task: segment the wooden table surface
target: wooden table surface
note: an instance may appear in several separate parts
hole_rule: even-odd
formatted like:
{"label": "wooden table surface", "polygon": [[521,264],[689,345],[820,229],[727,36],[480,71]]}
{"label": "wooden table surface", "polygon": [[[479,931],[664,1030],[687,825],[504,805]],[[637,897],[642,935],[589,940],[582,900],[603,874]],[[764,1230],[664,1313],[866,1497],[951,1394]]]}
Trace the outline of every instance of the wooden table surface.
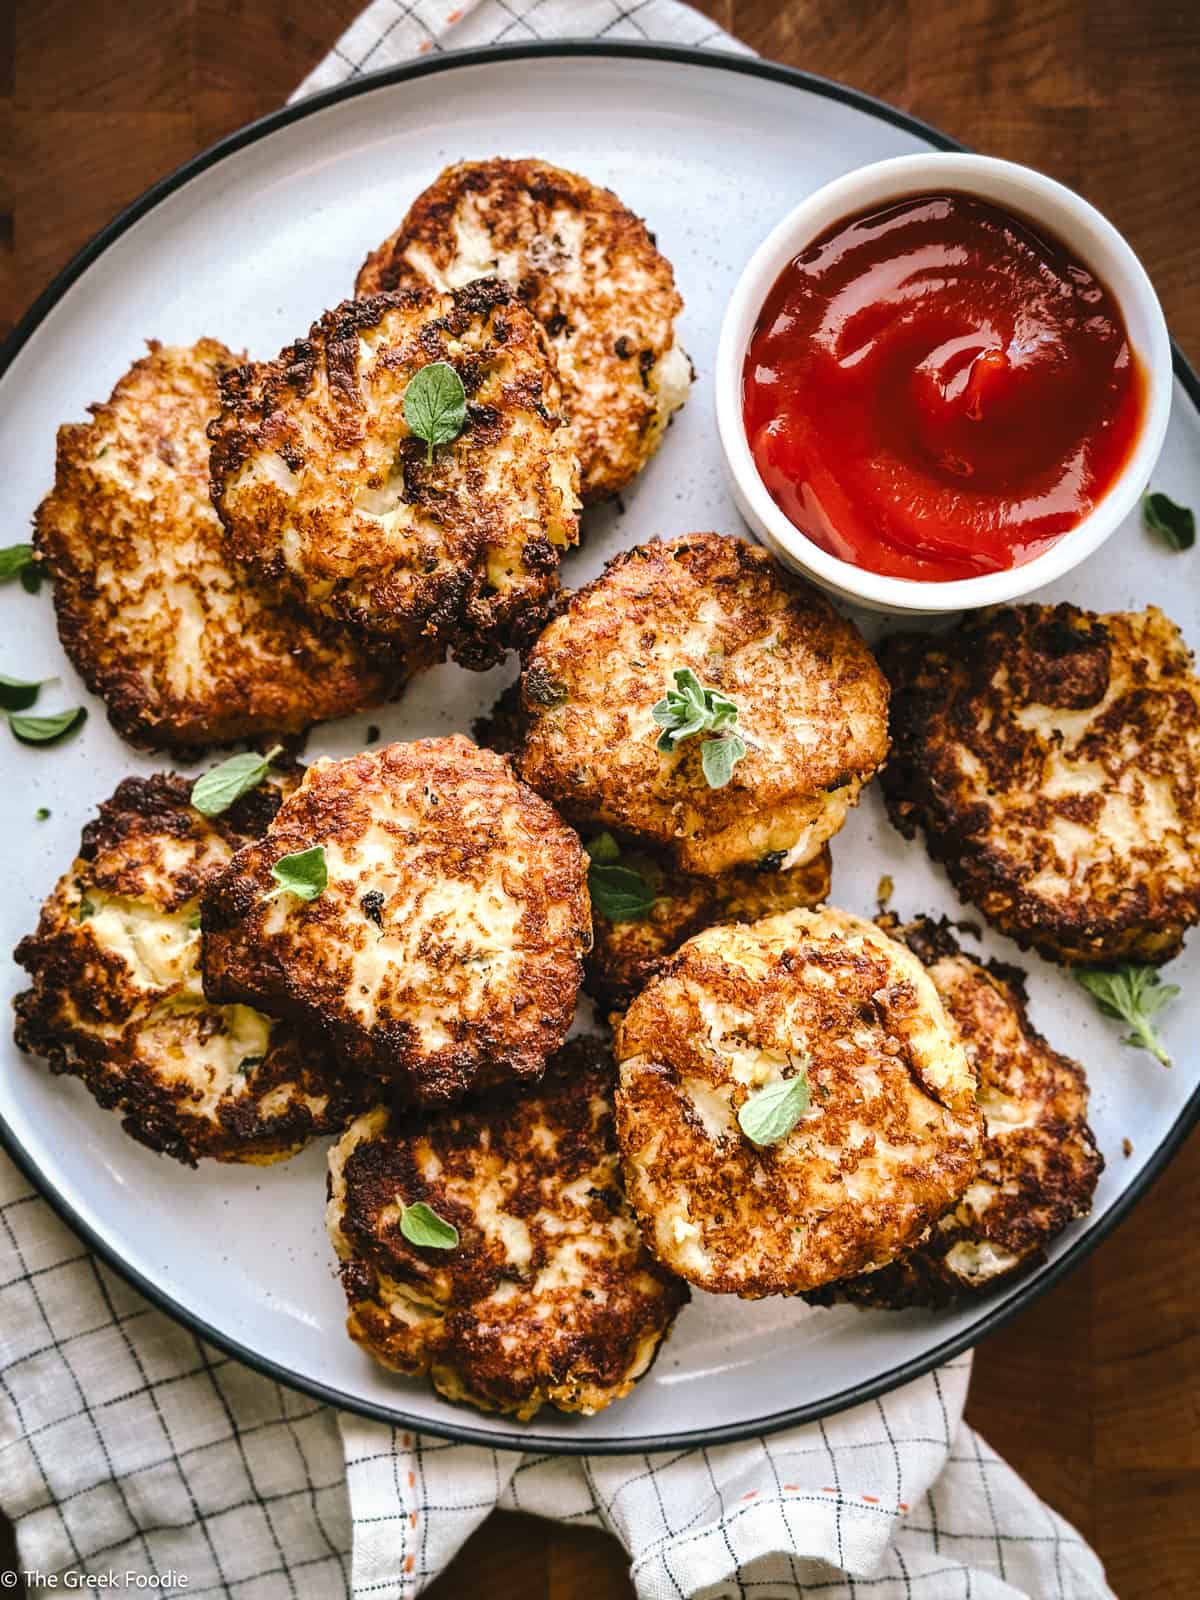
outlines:
{"label": "wooden table surface", "polygon": [[[903,107],[983,151],[1033,164],[1081,190],[1125,231],[1155,280],[1177,341],[1200,361],[1200,8],[1191,0],[936,0],[707,0],[700,8],[763,54],[855,85]],[[1194,1137],[1155,1189],[1081,1269],[978,1350],[968,1417],[1022,1475],[1097,1546],[1121,1600],[1195,1600],[1200,1583],[1200,1144]],[[72,252],[143,188],[222,134],[280,104],[357,13],[357,0],[0,0],[0,325],[9,326]],[[603,1600],[631,1595],[619,1546],[606,1536],[495,1514],[429,1593],[441,1600],[476,1591],[494,1600]]]}

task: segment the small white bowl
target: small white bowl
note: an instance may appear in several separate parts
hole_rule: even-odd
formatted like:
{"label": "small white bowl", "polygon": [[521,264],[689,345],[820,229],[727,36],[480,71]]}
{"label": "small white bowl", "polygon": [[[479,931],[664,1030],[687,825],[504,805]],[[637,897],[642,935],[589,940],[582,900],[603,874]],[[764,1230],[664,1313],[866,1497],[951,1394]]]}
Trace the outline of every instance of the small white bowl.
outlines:
{"label": "small white bowl", "polygon": [[[1007,602],[1059,578],[1094,552],[1139,502],[1161,450],[1167,429],[1172,395],[1171,346],[1161,306],[1144,268],[1125,239],[1094,207],[1063,185],[1022,165],[971,154],[929,153],[891,159],[863,167],[822,187],[789,213],[758,247],[740,276],[724,317],[716,365],[716,406],[719,435],[740,511],[768,548],[783,562],[844,599],[876,610],[931,614]],[[765,300],[786,265],[832,224],[906,195],[948,191],[971,194],[1041,226],[1063,244],[1105,284],[1121,310],[1130,343],[1147,375],[1145,410],[1137,442],[1120,474],[1089,514],[1037,558],[1006,571],[946,582],[920,581],[875,574],[835,557],[808,539],[775,502],[760,477],[747,440],[742,411],[743,365],[751,337]]]}

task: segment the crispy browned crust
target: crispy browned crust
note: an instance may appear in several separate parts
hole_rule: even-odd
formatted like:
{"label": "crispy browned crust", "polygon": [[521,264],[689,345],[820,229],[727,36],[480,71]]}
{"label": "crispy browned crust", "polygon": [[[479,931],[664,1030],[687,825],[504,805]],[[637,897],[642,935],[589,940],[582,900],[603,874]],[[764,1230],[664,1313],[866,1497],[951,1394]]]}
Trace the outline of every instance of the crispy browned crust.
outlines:
{"label": "crispy browned crust", "polygon": [[292,1153],[315,1135],[343,1128],[364,1103],[362,1095],[339,1079],[324,1051],[282,1025],[257,1030],[267,1042],[250,1069],[230,1077],[211,1057],[215,1043],[247,1031],[238,1015],[204,1001],[197,974],[197,935],[161,973],[140,972],[120,950],[101,940],[95,913],[113,902],[138,921],[144,939],[165,949],[173,931],[179,937],[200,892],[228,863],[235,849],[264,831],[282,797],[274,782],[259,787],[219,818],[208,821],[189,806],[191,781],[170,773],[124,780],[83,831],[79,855],[44,906],[36,933],[21,940],[14,955],[33,980],[16,1001],[18,1047],[47,1059],[53,1071],[79,1076],[102,1107],[118,1111],[128,1134],[152,1148],[193,1166],[200,1157],[263,1163]]}
{"label": "crispy browned crust", "polygon": [[[590,912],[582,851],[577,837],[538,796],[516,779],[507,760],[458,736],[390,746],[310,767],[299,790],[284,804],[262,841],[245,847],[204,896],[204,985],[211,998],[240,1000],[323,1033],[344,1063],[387,1080],[402,1095],[427,1104],[455,1099],[473,1088],[540,1076],[547,1059],[561,1044],[572,1019],[590,937]],[[324,844],[330,885],[319,898],[307,904],[290,895],[266,899],[276,887],[270,869],[280,856]]]}
{"label": "crispy browned crust", "polygon": [[[380,1110],[356,1122],[331,1154],[329,1224],[349,1305],[348,1331],[378,1362],[411,1376],[430,1374],[436,1387],[451,1397],[527,1419],[548,1402],[563,1410],[593,1412],[626,1394],[650,1363],[689,1291],[648,1256],[621,1188],[613,1123],[611,1054],[596,1040],[577,1039],[565,1045],[538,1087],[516,1098],[494,1094],[459,1110],[401,1116]],[[415,1247],[400,1232],[400,1205],[423,1201],[459,1230],[459,1245],[451,1251]]]}
{"label": "crispy browned crust", "polygon": [[895,937],[902,937],[926,963],[949,1014],[958,1027],[979,1080],[978,1095],[987,1130],[981,1167],[963,1199],[946,1213],[917,1248],[876,1272],[831,1285],[806,1297],[826,1305],[841,1300],[888,1309],[942,1305],[1003,1286],[1045,1259],[1046,1249],[1071,1221],[1087,1216],[1104,1163],[1087,1120],[1088,1088],[1084,1068],[1050,1046],[1028,1018],[1023,972],[994,963],[984,967],[961,952],[948,927],[923,918],[905,927],[888,917],[881,920]]}
{"label": "crispy browned crust", "polygon": [[[911,954],[844,912],[791,912],[753,924],[715,927],[687,941],[634,1001],[616,1029],[618,1133],[627,1193],[641,1220],[648,1245],[663,1263],[703,1289],[748,1297],[796,1293],[887,1262],[912,1245],[963,1191],[978,1165],[982,1133],[969,1066],[930,981]],[[781,1141],[759,1149],[741,1131],[736,1118],[754,1086],[792,1076],[807,1071],[811,1102],[803,1117]]]}
{"label": "crispy browned crust", "polygon": [[898,635],[887,642],[880,657],[892,683],[892,755],[881,779],[891,819],[907,838],[922,830],[930,854],[945,865],[958,891],[1019,944],[1066,962],[1166,961],[1179,952],[1186,929],[1200,919],[1200,690],[1190,653],[1173,624],[1156,609],[1100,616],[1065,605],[1006,607],[970,617],[946,635]]}
{"label": "crispy browned crust", "polygon": [[[708,876],[794,850],[796,862],[817,853],[884,758],[887,748],[887,684],[856,628],[810,587],[780,569],[762,549],[717,533],[696,533],[635,548],[616,557],[599,578],[578,592],[529,652],[522,677],[522,708],[529,725],[518,765],[525,779],[576,822],[606,825],[673,851],[682,869]],[[710,790],[701,772],[701,738],[685,740],[673,755],[658,751],[652,711],[680,667],[690,667],[705,686],[719,689],[739,707],[738,729],[750,747],[726,787]]]}
{"label": "crispy browned crust", "polygon": [[298,734],[311,724],[380,703],[398,690],[402,676],[394,665],[372,658],[358,643],[314,623],[294,606],[282,605],[229,557],[209,496],[207,423],[218,411],[218,375],[238,358],[215,340],[203,339],[191,348],[164,348],[157,343],[118,381],[107,403],[92,406],[92,421],[59,428],[55,485],[35,513],[35,547],[53,580],[55,607],[62,646],[91,691],[104,698],[113,727],[133,743],[184,751],[272,734]]}
{"label": "crispy browned crust", "polygon": [[359,296],[427,284],[441,288],[460,279],[464,257],[463,226],[492,270],[508,281],[546,331],[562,382],[587,504],[616,492],[633,478],[660,441],[665,421],[657,381],[657,364],[674,343],[674,321],[683,308],[671,268],[643,222],[610,191],[542,161],[495,159],[451,165],[416,199],[398,229],[364,261],[355,285]]}
{"label": "crispy browned crust", "polygon": [[[416,666],[442,658],[448,649],[465,667],[484,668],[534,636],[556,591],[559,555],[577,540],[577,463],[562,427],[560,387],[540,327],[504,284],[482,280],[448,295],[419,288],[342,303],[272,362],[243,365],[224,376],[221,415],[210,425],[212,496],[233,552],[265,580],[314,610],[402,653]],[[455,441],[438,447],[429,466],[426,443],[409,433],[402,407],[410,378],[432,362],[449,362],[462,380],[468,399],[466,426]]]}
{"label": "crispy browned crust", "polygon": [[648,916],[641,920],[610,922],[593,903],[593,947],[586,964],[584,989],[603,1005],[624,1008],[661,968],[668,957],[697,932],[720,923],[747,922],[792,909],[817,906],[828,897],[831,878],[831,856],[827,846],[812,861],[785,871],[755,868],[732,871],[710,879],[680,873],[665,853],[632,846],[621,849],[620,863],[639,872],[654,891],[656,901]]}

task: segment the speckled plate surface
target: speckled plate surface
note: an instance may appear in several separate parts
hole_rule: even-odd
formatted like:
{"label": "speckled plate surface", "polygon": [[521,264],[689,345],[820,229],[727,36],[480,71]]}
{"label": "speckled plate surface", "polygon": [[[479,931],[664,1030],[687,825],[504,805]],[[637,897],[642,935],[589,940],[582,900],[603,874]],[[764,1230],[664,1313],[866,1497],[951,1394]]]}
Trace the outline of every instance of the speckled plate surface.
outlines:
{"label": "speckled plate surface", "polygon": [[[722,309],[742,264],[773,223],[810,190],[858,164],[950,143],[896,111],[845,89],[749,59],[650,46],[550,45],[435,59],[352,83],[249,128],[171,177],[117,220],[41,299],[9,343],[0,372],[0,467],[7,543],[17,538],[52,477],[55,427],[106,394],[150,336],[181,343],[206,334],[267,357],[350,291],[357,266],[446,162],[467,157],[538,155],[613,187],[655,230],[687,300],[681,333],[698,371],[693,396],[654,461],[623,501],[588,514],[585,547],[565,564],[568,584],[588,580],[615,550],[663,532],[742,529],[721,472],[710,379]],[[0,1132],[8,1149],[61,1213],[105,1258],[171,1313],[246,1361],[336,1404],[449,1436],[552,1451],[644,1450],[734,1438],[825,1414],[894,1386],[971,1343],[1041,1291],[1112,1227],[1169,1159],[1199,1114],[1200,940],[1171,969],[1184,990],[1165,1021],[1175,1070],[1126,1049],[1076,986],[1035,957],[1027,958],[1034,1022],[1089,1068],[1096,1135],[1108,1161],[1091,1219],[1064,1234],[1047,1265],[1009,1291],[953,1312],[881,1314],[694,1297],[654,1368],[631,1397],[590,1420],[544,1413],[525,1428],[450,1402],[372,1365],[342,1334],[344,1306],[322,1225],[325,1150],[318,1146],[279,1168],[180,1167],[134,1144],[80,1087],[0,1042]],[[28,750],[0,731],[5,888],[0,914],[6,996],[21,985],[9,953],[75,848],[81,826],[122,775],[162,766],[122,745],[62,658],[47,592],[33,600],[12,583],[1,590],[0,672],[62,681],[53,705],[89,702],[92,714],[82,734],[58,749]],[[1167,554],[1131,521],[1092,562],[1045,596],[1108,610],[1157,602],[1200,644],[1200,592],[1191,558]],[[834,844],[834,903],[870,915],[880,875],[892,875],[896,910],[961,913],[944,875],[890,829],[873,791]],[[511,666],[478,677],[447,665],[417,682],[403,702],[373,716],[389,739],[465,730],[514,673]],[[1185,503],[1200,502],[1200,389],[1180,362],[1171,428],[1155,484]],[[361,746],[366,717],[317,729],[308,752],[342,754]],[[985,950],[1015,960],[1006,941],[988,935]]]}

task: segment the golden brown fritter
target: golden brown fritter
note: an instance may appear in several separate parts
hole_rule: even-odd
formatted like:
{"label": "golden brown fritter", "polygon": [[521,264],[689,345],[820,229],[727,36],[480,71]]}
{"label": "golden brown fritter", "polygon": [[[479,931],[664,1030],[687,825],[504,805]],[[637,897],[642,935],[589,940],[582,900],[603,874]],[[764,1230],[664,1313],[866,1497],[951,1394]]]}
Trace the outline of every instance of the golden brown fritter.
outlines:
{"label": "golden brown fritter", "polygon": [[[965,1189],[978,1165],[982,1136],[972,1071],[929,977],[914,955],[871,924],[826,908],[709,929],[687,942],[634,1001],[617,1029],[618,1131],[627,1193],[642,1222],[648,1245],[664,1264],[703,1289],[749,1297],[800,1292],[886,1263],[914,1243]],[[755,1146],[739,1126],[739,1114],[751,1095],[805,1071],[810,1102],[790,1132],[765,1147]]]}
{"label": "golden brown fritter", "polygon": [[808,1298],[825,1305],[841,1299],[884,1308],[943,1304],[997,1287],[1044,1259],[1046,1248],[1071,1221],[1086,1216],[1104,1163],[1087,1120],[1089,1087],[1082,1066],[1054,1050],[1028,1020],[1023,974],[1013,967],[983,966],[961,952],[947,928],[922,919],[904,928],[887,918],[894,936],[903,937],[925,962],[950,1017],[959,1029],[978,1080],[977,1098],[987,1127],[981,1167],[959,1202],[940,1219],[924,1242],[883,1269],[818,1290]]}
{"label": "golden brown fritter", "polygon": [[832,861],[827,847],[812,861],[782,872],[752,868],[730,871],[712,879],[680,873],[666,853],[635,846],[621,846],[618,865],[637,871],[653,892],[656,900],[648,915],[637,920],[609,921],[593,898],[593,947],[586,964],[585,990],[604,1005],[625,1007],[686,940],[709,926],[734,922],[753,922],[772,914],[819,905],[829,894]]}
{"label": "golden brown fritter", "polygon": [[[429,1103],[453,1099],[474,1088],[540,1076],[547,1059],[561,1044],[572,1020],[590,936],[590,911],[581,845],[548,805],[514,777],[508,761],[457,736],[383,747],[339,761],[316,761],[260,842],[245,847],[205,894],[203,963],[206,992],[215,999],[246,1002],[325,1034],[343,1063],[389,1081],[403,1097]],[[277,890],[271,868],[281,857],[323,845],[329,886],[311,902]]]}
{"label": "golden brown fritter", "polygon": [[244,1006],[206,1002],[200,983],[198,897],[243,843],[262,834],[280,801],[280,788],[272,782],[246,796],[223,816],[209,821],[189,805],[191,782],[173,774],[124,780],[83,831],[80,853],[45,904],[36,933],[22,940],[14,955],[34,981],[16,1000],[18,1046],[48,1059],[53,1070],[79,1077],[102,1106],[120,1112],[125,1130],[151,1148],[193,1165],[199,1157],[262,1163],[285,1158],[318,1134],[342,1129],[363,1105],[362,1095],[341,1081],[320,1045]]}
{"label": "golden brown fritter", "polygon": [[930,855],[945,865],[954,884],[1001,932],[1054,958],[1073,962],[1166,961],[1179,952],[1186,929],[1200,919],[1200,682],[1179,631],[1159,610],[1099,615],[1067,605],[1003,607],[969,617],[948,635],[901,635],[887,642],[882,659],[893,685],[893,754],[882,780],[890,816],[906,837],[922,828]]}
{"label": "golden brown fritter", "polygon": [[[791,867],[813,858],[836,831],[887,752],[887,684],[856,628],[809,587],[777,567],[764,550],[713,532],[642,545],[617,557],[599,579],[577,593],[528,654],[522,679],[522,704],[530,724],[518,765],[525,779],[573,821],[604,825],[672,850],[683,870],[708,876],[765,861]],[[702,737],[690,737],[671,754],[659,752],[653,710],[680,668],[690,668],[704,687],[718,690],[738,706],[736,730],[749,748],[725,788],[709,788],[701,768]]]}
{"label": "golden brown fritter", "polygon": [[644,224],[612,192],[542,161],[496,159],[450,166],[415,201],[396,232],[366,259],[355,286],[359,295],[426,284],[444,292],[493,274],[510,283],[546,331],[561,380],[586,503],[608,496],[627,485],[656,450],[673,413],[686,401],[692,377],[691,364],[675,339],[674,323],[682,308],[672,270]]}
{"label": "golden brown fritter", "polygon": [[118,382],[108,402],[92,407],[92,421],[59,428],[55,487],[35,513],[35,546],[53,579],[59,632],[65,651],[91,690],[106,699],[110,720],[122,736],[138,744],[187,750],[270,734],[300,733],[310,724],[380,703],[399,689],[399,672],[369,657],[358,643],[312,621],[294,607],[280,604],[230,558],[209,496],[207,423],[218,411],[218,375],[237,359],[222,344],[206,339],[191,347],[162,348],[156,341]]}
{"label": "golden brown fritter", "polygon": [[[486,667],[534,636],[556,589],[560,553],[577,541],[577,463],[560,414],[560,386],[540,327],[505,285],[491,280],[442,294],[419,288],[341,304],[273,362],[245,365],[228,374],[222,385],[223,411],[210,428],[212,495],[236,557],[313,610],[397,649],[416,663],[440,659],[448,649],[465,667]],[[453,366],[467,394],[466,422],[457,439],[437,447],[429,463],[427,443],[410,432],[404,416],[405,393],[415,374],[436,361]]]}
{"label": "golden brown fritter", "polygon": [[[376,1360],[407,1375],[428,1375],[447,1397],[528,1420],[547,1402],[565,1411],[593,1413],[626,1394],[650,1365],[688,1290],[649,1257],[621,1188],[613,1124],[611,1055],[596,1040],[568,1042],[539,1086],[516,1097],[494,1094],[462,1109],[403,1116],[379,1108],[356,1121],[331,1152],[327,1219],[349,1305],[348,1332]],[[402,1207],[423,1202],[458,1230],[453,1250],[414,1245],[400,1231]]]}

